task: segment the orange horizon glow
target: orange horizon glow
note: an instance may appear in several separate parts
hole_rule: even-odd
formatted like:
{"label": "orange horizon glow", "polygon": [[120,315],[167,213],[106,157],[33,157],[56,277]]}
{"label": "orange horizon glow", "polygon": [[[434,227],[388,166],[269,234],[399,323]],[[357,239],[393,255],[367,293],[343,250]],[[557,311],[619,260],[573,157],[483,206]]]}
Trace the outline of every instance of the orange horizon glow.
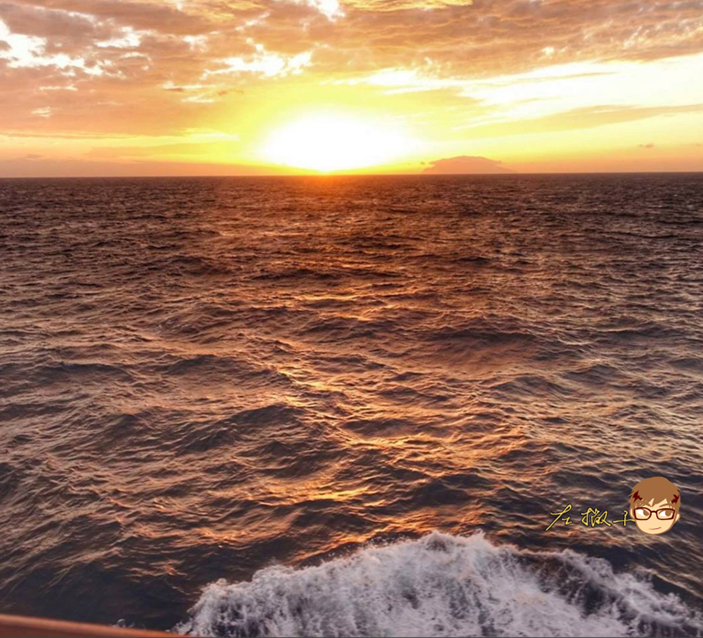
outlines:
{"label": "orange horizon glow", "polygon": [[131,175],[265,175],[269,174],[703,171],[703,54],[703,13],[672,1],[646,5],[596,0],[416,1],[348,0],[224,1],[215,6],[206,0],[116,0],[106,3],[83,0],[7,0],[0,5],[0,101],[0,177]]}

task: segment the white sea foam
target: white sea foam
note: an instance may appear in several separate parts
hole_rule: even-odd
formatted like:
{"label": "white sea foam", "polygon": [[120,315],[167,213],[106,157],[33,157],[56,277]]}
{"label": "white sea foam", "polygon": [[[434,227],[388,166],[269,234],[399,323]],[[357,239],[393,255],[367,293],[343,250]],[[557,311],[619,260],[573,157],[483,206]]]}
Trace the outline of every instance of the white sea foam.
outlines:
{"label": "white sea foam", "polygon": [[250,582],[227,584],[223,579],[208,586],[192,610],[190,619],[174,629],[180,633],[232,636],[600,636],[701,635],[703,623],[699,613],[690,610],[676,595],[659,593],[645,577],[615,572],[608,561],[567,550],[559,552],[527,552],[508,545],[494,545],[480,533],[466,538],[436,532],[422,539],[363,549],[353,556],[302,569],[275,566],[259,571]]}

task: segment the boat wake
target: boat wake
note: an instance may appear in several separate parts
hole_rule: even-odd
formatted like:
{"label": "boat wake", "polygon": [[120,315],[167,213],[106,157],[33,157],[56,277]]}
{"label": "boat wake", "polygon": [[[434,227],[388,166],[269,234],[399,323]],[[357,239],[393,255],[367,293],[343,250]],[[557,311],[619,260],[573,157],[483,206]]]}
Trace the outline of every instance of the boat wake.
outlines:
{"label": "boat wake", "polygon": [[702,635],[703,619],[699,612],[691,610],[676,595],[659,593],[645,576],[615,572],[608,561],[567,550],[534,552],[491,543],[481,532],[467,538],[435,532],[421,539],[363,549],[351,557],[335,559],[317,566],[298,569],[276,566],[257,571],[251,582],[227,584],[223,579],[207,586],[188,619],[174,628],[177,633],[216,636],[667,636]]}

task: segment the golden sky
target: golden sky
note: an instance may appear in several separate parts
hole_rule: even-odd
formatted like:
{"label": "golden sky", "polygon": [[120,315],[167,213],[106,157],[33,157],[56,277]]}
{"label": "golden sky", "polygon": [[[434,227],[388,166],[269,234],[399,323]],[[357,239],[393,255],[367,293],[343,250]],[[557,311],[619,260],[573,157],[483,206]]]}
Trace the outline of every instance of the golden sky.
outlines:
{"label": "golden sky", "polygon": [[390,172],[453,171],[505,171],[530,172],[703,170],[703,0],[427,0],[0,0],[0,176],[269,174],[314,171]]}

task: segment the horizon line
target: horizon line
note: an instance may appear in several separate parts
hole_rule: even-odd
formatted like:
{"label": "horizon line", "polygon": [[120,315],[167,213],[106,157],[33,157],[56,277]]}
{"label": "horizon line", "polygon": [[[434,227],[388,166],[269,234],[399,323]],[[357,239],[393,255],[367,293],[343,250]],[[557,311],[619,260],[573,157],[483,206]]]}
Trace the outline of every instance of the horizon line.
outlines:
{"label": "horizon line", "polygon": [[660,175],[664,174],[679,175],[703,175],[703,169],[699,170],[683,171],[664,170],[658,171],[548,171],[526,172],[477,173],[338,173],[331,172],[305,173],[225,174],[191,174],[181,175],[175,174],[153,175],[66,175],[24,176],[0,176],[0,180],[81,179],[155,179],[159,178],[172,179],[259,178],[324,178],[349,177],[421,177],[426,178],[449,177],[511,177],[545,175]]}

